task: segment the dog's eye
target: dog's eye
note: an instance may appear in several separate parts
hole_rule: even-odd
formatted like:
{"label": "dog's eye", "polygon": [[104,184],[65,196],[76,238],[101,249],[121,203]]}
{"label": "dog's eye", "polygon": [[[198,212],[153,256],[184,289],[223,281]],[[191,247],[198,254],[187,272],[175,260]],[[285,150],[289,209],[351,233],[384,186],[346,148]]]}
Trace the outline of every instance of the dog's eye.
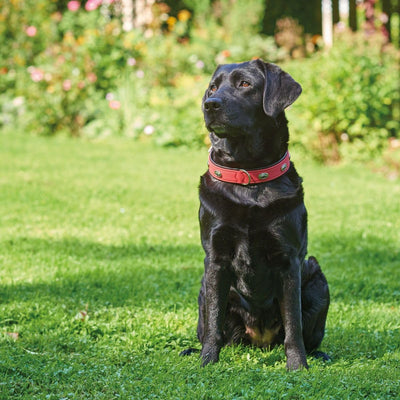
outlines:
{"label": "dog's eye", "polygon": [[210,89],[209,87],[210,92],[215,92],[217,89],[216,85],[210,85]]}
{"label": "dog's eye", "polygon": [[251,84],[249,82],[245,81],[241,81],[239,85],[239,87],[242,87],[247,88],[251,86]]}

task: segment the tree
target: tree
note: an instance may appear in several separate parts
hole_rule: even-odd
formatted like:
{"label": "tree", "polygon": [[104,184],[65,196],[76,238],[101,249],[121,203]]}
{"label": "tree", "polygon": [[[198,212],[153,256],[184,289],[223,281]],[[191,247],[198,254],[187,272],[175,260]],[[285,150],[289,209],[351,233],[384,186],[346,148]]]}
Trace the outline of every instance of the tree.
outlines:
{"label": "tree", "polygon": [[152,7],[155,1],[156,0],[135,0],[134,24],[135,27],[140,28],[146,27],[148,25],[152,22],[153,18]]}
{"label": "tree", "polygon": [[133,29],[133,0],[121,0],[121,5],[122,19],[123,27],[124,31],[129,31]]}
{"label": "tree", "polygon": [[304,32],[311,34],[322,34],[322,23],[321,0],[308,0],[307,2],[303,2],[296,0],[277,1],[273,0],[265,0],[265,8],[263,20],[263,33],[270,35],[274,35],[277,20],[287,17],[297,20],[298,23],[304,27]]}
{"label": "tree", "polygon": [[156,0],[120,0],[121,11],[123,27],[124,31],[131,31],[134,27],[139,28],[143,28],[150,24],[153,20],[152,7],[155,1]]}
{"label": "tree", "polygon": [[388,41],[391,41],[391,13],[392,15],[391,1],[389,0],[382,0],[382,11],[384,15],[383,16],[383,34],[387,36]]}
{"label": "tree", "polygon": [[349,25],[352,31],[356,31],[357,29],[357,22],[356,3],[358,1],[354,0],[349,0]]}
{"label": "tree", "polygon": [[332,8],[332,1],[330,0],[322,0],[322,30],[324,43],[327,48],[328,48],[332,47],[333,41],[333,23],[332,25],[333,20],[332,15],[333,17]]}
{"label": "tree", "polygon": [[339,22],[340,21],[339,4],[339,0],[332,0],[332,16],[333,24],[335,24]]}

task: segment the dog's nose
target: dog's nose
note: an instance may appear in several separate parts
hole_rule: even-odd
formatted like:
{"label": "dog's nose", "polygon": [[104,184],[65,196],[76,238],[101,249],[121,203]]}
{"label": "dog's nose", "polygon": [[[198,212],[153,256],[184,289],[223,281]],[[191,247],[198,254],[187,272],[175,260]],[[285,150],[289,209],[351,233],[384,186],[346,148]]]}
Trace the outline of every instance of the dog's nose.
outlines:
{"label": "dog's nose", "polygon": [[207,112],[213,111],[217,111],[221,108],[222,104],[222,100],[221,99],[216,97],[216,98],[211,97],[204,101],[204,110]]}

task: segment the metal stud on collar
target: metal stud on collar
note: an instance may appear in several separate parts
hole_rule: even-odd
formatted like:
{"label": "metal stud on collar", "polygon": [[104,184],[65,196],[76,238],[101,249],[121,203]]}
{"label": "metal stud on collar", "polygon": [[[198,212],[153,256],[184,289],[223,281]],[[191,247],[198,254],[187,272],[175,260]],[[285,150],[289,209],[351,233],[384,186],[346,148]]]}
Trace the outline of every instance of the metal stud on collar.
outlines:
{"label": "metal stud on collar", "polygon": [[268,178],[269,174],[265,172],[266,173],[260,173],[258,176],[259,179],[263,180]]}

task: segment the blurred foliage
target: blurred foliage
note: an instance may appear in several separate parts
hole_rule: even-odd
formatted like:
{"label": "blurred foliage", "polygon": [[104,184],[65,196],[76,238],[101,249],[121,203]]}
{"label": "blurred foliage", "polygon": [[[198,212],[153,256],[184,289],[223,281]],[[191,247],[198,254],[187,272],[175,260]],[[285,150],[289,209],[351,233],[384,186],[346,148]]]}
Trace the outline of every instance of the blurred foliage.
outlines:
{"label": "blurred foliage", "polygon": [[[214,70],[216,63],[241,61],[260,56],[279,62],[286,57],[286,51],[277,47],[272,39],[255,35],[253,25],[240,23],[240,16],[251,16],[251,11],[241,3],[230,13],[228,1],[220,1],[214,18],[206,18],[205,9],[207,4],[199,8],[199,19],[195,20],[191,12],[185,9],[173,10],[165,3],[156,3],[153,10],[154,20],[147,30],[122,31],[120,2],[108,0],[69,1],[41,0],[36,1],[2,0],[0,11],[0,37],[3,44],[0,49],[2,63],[0,69],[0,125],[47,135],[62,133],[73,135],[123,133],[135,137],[142,133],[142,126],[169,125],[158,140],[163,143],[182,144],[204,143],[204,133],[198,129],[200,117],[194,118],[196,129],[184,136],[178,131],[189,123],[188,113],[197,114],[199,97],[194,97],[193,86]],[[226,29],[231,23],[236,29]],[[123,97],[130,104],[122,104]],[[254,23],[260,18],[250,18]],[[261,2],[253,0],[250,5]],[[128,86],[132,93],[127,93]]]}
{"label": "blurred foliage", "polygon": [[[393,48],[373,38],[366,39],[360,35],[343,34],[337,37],[334,48],[328,53],[319,51],[320,37],[305,37],[303,28],[294,20],[287,18],[278,21],[275,37],[261,35],[264,0],[238,1],[182,0],[171,5],[158,2],[153,7],[154,20],[145,30],[122,30],[120,1],[116,0],[61,1],[51,0],[0,0],[0,127],[47,135],[61,134],[96,137],[108,135],[122,135],[143,140],[154,140],[163,145],[203,146],[207,139],[200,109],[200,103],[210,75],[217,64],[246,61],[255,57],[282,64],[303,85],[303,94],[290,111],[293,145],[320,160],[365,159],[378,155],[387,150],[390,137],[399,137],[398,56]],[[287,60],[300,57],[296,62]]]}
{"label": "blurred foliage", "polygon": [[292,142],[312,152],[315,158],[324,161],[338,161],[342,159],[360,160],[364,161],[380,155],[389,144],[389,138],[400,136],[399,52],[389,45],[383,46],[381,34],[366,38],[364,34],[345,31],[337,35],[334,47],[328,52],[322,52],[309,59],[289,63],[286,68],[302,83],[303,93],[298,102],[293,106],[292,131]]}

